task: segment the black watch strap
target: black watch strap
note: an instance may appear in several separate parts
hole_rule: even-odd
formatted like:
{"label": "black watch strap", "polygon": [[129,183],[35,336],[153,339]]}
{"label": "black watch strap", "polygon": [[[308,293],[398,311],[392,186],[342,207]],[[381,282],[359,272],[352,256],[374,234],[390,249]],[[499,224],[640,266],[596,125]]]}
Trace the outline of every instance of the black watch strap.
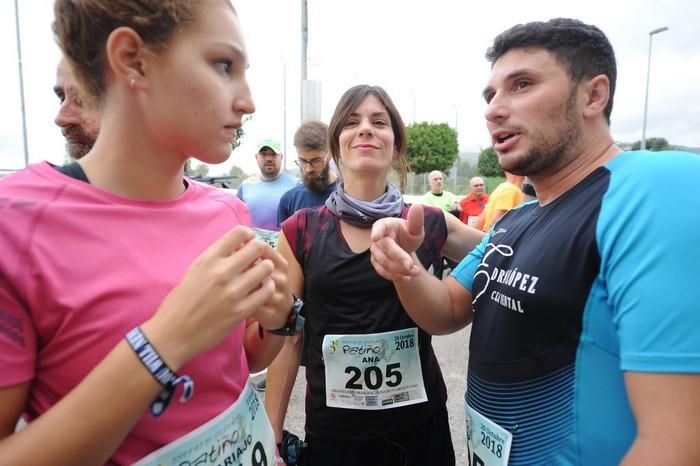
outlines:
{"label": "black watch strap", "polygon": [[303,300],[293,295],[294,302],[289,314],[287,322],[284,326],[278,329],[268,330],[269,333],[282,336],[290,336],[300,334],[304,327],[305,318],[300,314],[304,304]]}

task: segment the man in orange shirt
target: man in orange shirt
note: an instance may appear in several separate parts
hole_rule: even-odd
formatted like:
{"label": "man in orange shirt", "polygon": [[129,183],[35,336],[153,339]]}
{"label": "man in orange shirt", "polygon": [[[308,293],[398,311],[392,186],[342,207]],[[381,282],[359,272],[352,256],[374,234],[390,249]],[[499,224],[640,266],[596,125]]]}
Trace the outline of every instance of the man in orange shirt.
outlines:
{"label": "man in orange shirt", "polygon": [[489,195],[485,193],[485,183],[482,177],[472,177],[469,183],[470,189],[470,193],[460,201],[460,220],[467,225],[474,227],[480,214],[481,214],[484,209],[489,198]]}
{"label": "man in orange shirt", "polygon": [[481,217],[477,223],[476,228],[481,228],[483,232],[488,232],[495,223],[507,212],[511,209],[522,203],[523,199],[521,190],[524,177],[504,171],[506,181],[500,184],[496,188],[492,193]]}

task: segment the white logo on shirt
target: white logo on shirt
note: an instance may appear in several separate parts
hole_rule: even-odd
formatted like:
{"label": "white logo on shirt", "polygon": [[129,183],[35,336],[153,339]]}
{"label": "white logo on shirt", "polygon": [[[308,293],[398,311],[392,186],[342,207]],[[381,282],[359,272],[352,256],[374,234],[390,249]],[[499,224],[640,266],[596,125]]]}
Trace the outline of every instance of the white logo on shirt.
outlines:
{"label": "white logo on shirt", "polygon": [[[478,275],[483,275],[485,278],[485,283],[480,292],[476,294],[472,302],[473,308],[476,312],[476,302],[489,288],[492,281],[499,284],[534,295],[536,292],[536,286],[539,280],[538,276],[528,274],[521,271],[517,268],[511,269],[500,269],[496,267],[491,268],[487,262],[488,257],[493,253],[497,252],[504,257],[510,257],[514,255],[514,251],[511,246],[503,244],[496,244],[489,242],[486,247],[487,251],[484,255],[474,276],[475,281]],[[500,291],[493,290],[490,295],[490,299],[501,306],[519,313],[524,314],[524,309],[520,300],[508,295],[504,293],[505,289]],[[499,233],[505,232],[505,229],[500,229]]]}

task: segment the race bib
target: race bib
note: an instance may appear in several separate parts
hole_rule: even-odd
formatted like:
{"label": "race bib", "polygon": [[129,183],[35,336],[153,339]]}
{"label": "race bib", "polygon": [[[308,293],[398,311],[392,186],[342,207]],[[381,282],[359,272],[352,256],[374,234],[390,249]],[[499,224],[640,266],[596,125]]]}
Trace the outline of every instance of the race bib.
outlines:
{"label": "race bib", "polygon": [[471,227],[474,227],[476,224],[479,217],[477,216],[468,216],[467,221],[467,225]]}
{"label": "race bib", "polygon": [[418,349],[418,332],[416,328],[388,332],[363,335],[326,335],[323,340],[322,349],[325,364],[326,402],[327,406],[351,409],[374,410],[395,408],[427,401]]}
{"label": "race bib", "polygon": [[279,232],[277,231],[268,230],[260,228],[253,228],[256,235],[256,238],[266,242],[273,248],[275,248],[279,237]]}
{"label": "race bib", "polygon": [[135,466],[193,466],[216,465],[241,466],[275,466],[284,462],[278,458],[273,431],[261,402],[249,381],[235,403],[222,413],[216,417],[180,438],[148,455],[137,462]]}
{"label": "race bib", "polygon": [[512,433],[504,429],[475,410],[465,403],[466,409],[467,439],[467,444],[468,466],[507,466],[512,442]]}

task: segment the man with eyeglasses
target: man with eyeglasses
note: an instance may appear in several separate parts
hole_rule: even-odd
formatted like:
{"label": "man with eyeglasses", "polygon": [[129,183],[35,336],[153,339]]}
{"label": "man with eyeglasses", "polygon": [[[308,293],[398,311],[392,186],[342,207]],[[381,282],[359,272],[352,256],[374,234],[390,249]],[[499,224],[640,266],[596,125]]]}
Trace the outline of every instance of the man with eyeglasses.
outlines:
{"label": "man with eyeglasses", "polygon": [[[298,210],[323,205],[332,192],[336,189],[337,176],[330,168],[329,162],[331,158],[328,152],[328,127],[325,123],[315,120],[311,120],[303,123],[295,132],[294,143],[298,158],[294,163],[299,167],[303,182],[283,194],[280,200],[277,212],[277,221],[278,226]],[[308,360],[308,340],[302,338],[302,334],[291,336],[285,341],[285,345],[302,345],[300,365],[305,366]],[[296,436],[285,433],[286,442],[298,440]],[[263,388],[260,383],[257,388]]]}
{"label": "man with eyeglasses", "polygon": [[294,137],[294,144],[298,157],[295,161],[301,172],[303,184],[299,184],[284,194],[280,200],[277,213],[278,226],[298,210],[322,205],[336,188],[336,175],[330,168],[329,163],[330,159],[327,140],[328,126],[321,121],[311,120],[303,123],[297,130]]}
{"label": "man with eyeglasses", "polygon": [[290,189],[299,184],[299,179],[281,170],[283,156],[279,142],[272,139],[265,139],[258,144],[255,156],[260,170],[260,174],[248,178],[242,182],[237,192],[237,196],[248,206],[251,216],[253,228],[275,231],[279,230],[277,220],[277,209],[281,196]]}

